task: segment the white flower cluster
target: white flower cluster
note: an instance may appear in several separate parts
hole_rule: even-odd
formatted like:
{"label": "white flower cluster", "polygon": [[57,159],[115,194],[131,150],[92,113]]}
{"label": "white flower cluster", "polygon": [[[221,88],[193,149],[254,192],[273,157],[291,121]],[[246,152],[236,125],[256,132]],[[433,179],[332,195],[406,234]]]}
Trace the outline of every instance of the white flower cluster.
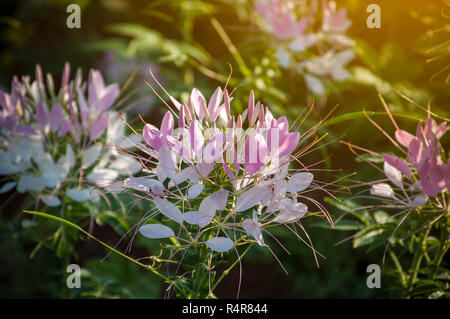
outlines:
{"label": "white flower cluster", "polygon": [[275,37],[277,50],[277,57],[280,67],[287,69],[292,69],[302,75],[309,90],[318,95],[324,95],[326,91],[326,83],[332,80],[340,82],[344,81],[350,76],[345,66],[356,56],[353,49],[354,41],[345,34],[352,22],[347,19],[347,11],[343,8],[337,10],[334,2],[323,1],[320,10],[318,0],[304,0],[296,2],[285,0],[260,0],[255,3],[255,9],[258,15],[262,18],[260,24],[262,28]]}

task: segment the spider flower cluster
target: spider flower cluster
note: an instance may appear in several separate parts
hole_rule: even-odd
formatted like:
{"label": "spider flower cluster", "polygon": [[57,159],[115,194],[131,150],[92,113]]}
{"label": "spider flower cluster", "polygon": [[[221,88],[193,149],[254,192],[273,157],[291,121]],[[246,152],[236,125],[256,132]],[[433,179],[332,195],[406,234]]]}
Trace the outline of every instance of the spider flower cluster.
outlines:
{"label": "spider flower cluster", "polygon": [[78,70],[74,80],[70,80],[70,65],[66,63],[62,76],[60,89],[56,92],[53,78],[49,73],[45,80],[41,68],[36,66],[36,80],[32,82],[28,76],[13,78],[10,93],[0,92],[0,175],[4,176],[0,194],[15,188],[20,193],[29,193],[50,207],[59,207],[66,196],[77,202],[98,202],[104,194],[98,186],[106,185],[121,175],[130,175],[140,170],[141,164],[134,159],[119,152],[115,145],[122,149],[127,149],[140,139],[139,135],[124,137],[125,123],[110,110],[120,94],[118,84],[105,85],[101,72],[91,69],[87,83],[82,80],[81,70]]}
{"label": "spider flower cluster", "polygon": [[345,66],[356,56],[353,49],[354,41],[345,34],[351,25],[351,21],[347,17],[347,11],[343,8],[337,10],[335,2],[312,0],[293,1],[283,0],[260,0],[255,3],[255,10],[259,17],[261,27],[274,37],[277,49],[277,57],[279,64],[282,68],[293,70],[302,75],[309,90],[318,95],[324,95],[326,91],[326,84],[334,81],[343,82],[350,76]]}
{"label": "spider flower cluster", "polygon": [[297,223],[308,211],[307,202],[318,204],[304,193],[317,187],[312,173],[305,167],[298,169],[289,169],[289,164],[300,156],[301,151],[294,152],[312,133],[291,132],[286,117],[275,118],[266,106],[259,102],[255,103],[253,92],[249,95],[248,108],[241,114],[232,117],[230,103],[233,97],[218,87],[208,102],[198,89],[193,89],[187,103],[182,104],[172,98],[173,110],[166,113],[159,128],[147,123],[143,128],[143,142],[138,147],[148,155],[144,161],[146,176],[132,177],[124,181],[124,187],[139,196],[153,201],[155,208],[147,217],[152,218],[162,214],[161,222],[142,225],[139,229],[140,233],[149,238],[157,239],[173,237],[178,241],[180,250],[196,247],[211,252],[226,252],[239,245],[253,242],[266,247],[265,238],[269,233],[267,228],[275,225]]}
{"label": "spider flower cluster", "polygon": [[445,162],[444,156],[445,152],[439,141],[449,129],[446,122],[442,122],[439,126],[432,118],[428,118],[425,123],[420,122],[418,123],[415,136],[399,128],[395,122],[394,123],[397,129],[395,133],[395,139],[391,138],[392,141],[404,155],[403,159],[399,157],[388,154],[383,154],[384,164],[384,173],[390,183],[377,183],[371,186],[370,194],[375,196],[384,198],[390,201],[395,206],[414,209],[428,204],[442,208],[446,207],[447,203],[440,201],[439,196],[443,198],[450,186],[450,161]]}

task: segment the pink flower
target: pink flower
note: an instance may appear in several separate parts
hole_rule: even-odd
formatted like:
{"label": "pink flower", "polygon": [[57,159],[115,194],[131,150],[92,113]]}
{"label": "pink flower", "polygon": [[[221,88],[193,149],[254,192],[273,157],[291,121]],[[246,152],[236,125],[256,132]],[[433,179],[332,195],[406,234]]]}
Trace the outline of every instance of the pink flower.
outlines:
{"label": "pink flower", "polygon": [[174,120],[172,115],[169,110],[165,115],[162,121],[160,129],[159,129],[154,126],[150,124],[145,124],[143,131],[143,137],[146,143],[158,152],[162,145],[162,144],[166,142],[168,137],[172,134],[174,127]]}
{"label": "pink flower", "polygon": [[335,5],[331,5],[328,1],[324,1],[323,18],[323,23],[322,27],[324,31],[339,32],[346,32],[351,25],[351,21],[347,19],[347,12],[345,8],[342,8],[336,11]]}
{"label": "pink flower", "polygon": [[424,192],[428,195],[434,197],[439,193],[444,191],[448,188],[445,175],[447,165],[444,164],[441,158],[438,143],[439,139],[446,133],[449,128],[446,122],[442,122],[439,126],[432,118],[428,118],[424,125],[419,121],[416,131],[416,137],[402,130],[396,130],[396,140],[402,145],[408,148],[408,158],[411,163],[417,170],[420,180],[420,184]]}

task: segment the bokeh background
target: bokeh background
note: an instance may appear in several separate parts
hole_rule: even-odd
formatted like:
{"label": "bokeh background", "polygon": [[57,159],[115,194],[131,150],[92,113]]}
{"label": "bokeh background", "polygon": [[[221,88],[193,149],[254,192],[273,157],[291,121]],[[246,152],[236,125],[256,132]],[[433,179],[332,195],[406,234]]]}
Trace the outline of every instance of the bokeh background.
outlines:
{"label": "bokeh background", "polygon": [[[150,81],[149,66],[167,90],[175,97],[183,99],[194,86],[209,96],[218,85],[223,86],[230,72],[229,63],[233,68],[230,85],[238,88],[235,112],[241,110],[250,89],[278,115],[287,115],[292,122],[304,108],[314,100],[316,107],[305,123],[306,128],[323,117],[335,106],[334,116],[365,110],[383,112],[378,94],[382,94],[393,112],[419,118],[427,116],[420,108],[397,93],[404,94],[420,105],[431,105],[433,112],[449,117],[449,34],[448,3],[440,0],[426,1],[397,0],[393,1],[341,0],[337,6],[346,8],[352,25],[347,34],[356,41],[357,58],[350,63],[351,79],[335,86],[327,97],[316,97],[307,92],[304,84],[298,76],[280,68],[267,57],[262,34],[252,21],[253,1],[239,0],[197,1],[177,0],[138,1],[134,0],[1,0],[0,8],[0,89],[8,91],[12,75],[34,74],[35,65],[39,64],[59,81],[65,61],[70,62],[73,68],[81,67],[86,75],[90,68],[100,69],[108,82],[124,83],[132,76],[134,106],[129,117],[132,124],[139,114],[151,124],[159,124],[165,107],[145,84],[144,80]],[[36,250],[37,242],[27,236],[27,226],[17,208],[22,199],[18,197],[9,202],[6,194],[1,197],[0,232],[0,298],[68,298],[72,297],[125,298],[158,298],[164,295],[165,286],[156,278],[117,256],[110,256],[103,261],[107,251],[93,241],[81,240],[75,243],[76,255],[72,261],[83,267],[82,288],[73,290],[65,289],[65,270],[53,251],[44,247]],[[380,264],[384,247],[353,249],[351,241],[335,244],[351,235],[351,231],[325,229],[307,221],[306,226],[316,248],[326,256],[317,269],[310,249],[284,231],[277,234],[292,255],[276,250],[290,275],[285,275],[270,253],[259,247],[251,251],[243,261],[240,298],[356,298],[389,297],[391,292],[381,289],[369,289],[366,285],[366,266],[373,263]],[[373,175],[370,168],[355,161],[353,155],[339,140],[343,140],[374,149],[389,150],[389,142],[362,116],[356,116],[327,125],[328,141],[336,140],[311,156],[311,163],[325,157],[324,167],[357,173],[357,180]],[[235,298],[238,288],[239,268],[235,268],[217,290],[216,295],[222,298]],[[105,242],[115,245],[123,235],[108,224],[94,226],[94,234]],[[81,29],[66,28],[66,6],[74,2],[81,6]],[[381,8],[382,28],[368,30],[366,6],[376,2]],[[130,254],[137,258],[148,255],[148,250],[157,249],[157,244],[138,239]],[[242,60],[236,59],[212,22],[217,21],[230,38]],[[398,122],[407,130],[414,131],[414,122],[401,117]],[[376,120],[392,131],[388,119],[381,115],[373,115]],[[133,211],[127,223],[133,224]],[[329,207],[331,214],[337,213],[333,207]],[[125,249],[126,242],[118,248]]]}

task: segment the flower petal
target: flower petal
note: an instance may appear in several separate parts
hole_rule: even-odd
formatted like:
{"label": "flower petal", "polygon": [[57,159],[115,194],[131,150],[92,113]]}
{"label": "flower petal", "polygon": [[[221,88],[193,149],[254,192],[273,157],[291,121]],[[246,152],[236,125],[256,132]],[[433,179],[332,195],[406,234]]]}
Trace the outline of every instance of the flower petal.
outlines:
{"label": "flower petal", "polygon": [[50,195],[44,195],[42,198],[43,202],[50,207],[56,207],[60,205],[61,204],[61,200],[58,197]]}
{"label": "flower petal", "polygon": [[291,176],[287,184],[286,189],[287,192],[294,193],[300,192],[304,190],[309,187],[313,180],[314,176],[314,175],[308,172],[300,172]]}
{"label": "flower petal", "polygon": [[233,248],[234,244],[232,240],[226,237],[214,237],[205,242],[205,243],[208,247],[215,251],[220,252],[224,252],[229,250]]}
{"label": "flower petal", "polygon": [[203,184],[195,184],[188,189],[187,196],[188,199],[192,199],[197,197],[202,193],[204,186]]}
{"label": "flower petal", "polygon": [[384,163],[384,171],[387,178],[395,185],[399,187],[401,187],[403,186],[402,179],[402,175],[401,171],[391,165],[386,161]]}
{"label": "flower petal", "polygon": [[148,238],[154,239],[165,238],[174,237],[175,235],[172,229],[164,225],[158,224],[147,224],[145,225],[144,225],[139,228],[139,232],[144,236]]}
{"label": "flower petal", "polygon": [[183,217],[181,211],[175,205],[168,201],[164,199],[158,198],[156,198],[153,200],[156,206],[160,213],[161,213],[167,217],[181,224],[183,223]]}
{"label": "flower petal", "polygon": [[403,130],[396,130],[395,135],[396,140],[401,144],[406,147],[409,147],[410,142],[415,138],[413,135]]}
{"label": "flower petal", "polygon": [[203,212],[199,211],[189,211],[183,214],[183,220],[190,224],[194,225],[198,225],[199,227],[203,227],[209,224],[214,216],[213,214]]}
{"label": "flower petal", "polygon": [[255,238],[258,243],[260,246],[264,246],[264,240],[261,231],[261,224],[253,219],[247,218],[241,224],[245,231],[250,235]]}
{"label": "flower petal", "polygon": [[84,157],[83,155],[82,162],[83,166],[87,167],[93,164],[98,158],[101,152],[101,146],[97,145],[92,145],[92,146],[88,148],[85,152]]}
{"label": "flower petal", "polygon": [[66,194],[68,197],[75,201],[80,202],[85,202],[91,198],[90,192],[89,189],[80,189],[76,187],[77,188],[72,188],[67,191]]}
{"label": "flower petal", "polygon": [[41,177],[29,175],[22,175],[19,180],[17,187],[17,191],[21,193],[23,193],[26,191],[34,191],[39,192],[43,190],[45,186],[44,185]]}
{"label": "flower petal", "polygon": [[271,191],[265,188],[261,187],[256,187],[252,189],[245,192],[238,197],[236,204],[236,212],[240,212],[245,211],[255,206],[259,203],[265,199],[266,199],[272,195]]}
{"label": "flower petal", "polygon": [[0,189],[0,194],[6,193],[7,192],[14,188],[17,184],[16,182],[12,181],[10,182],[8,182],[3,185],[2,186]]}
{"label": "flower petal", "polygon": [[389,184],[384,183],[380,183],[378,184],[372,185],[370,192],[371,195],[379,196],[382,197],[391,198],[395,197],[395,194],[392,188]]}
{"label": "flower petal", "polygon": [[411,179],[411,170],[407,163],[401,159],[395,156],[390,155],[386,154],[383,154],[383,157],[386,162],[392,166],[399,170],[406,176],[410,179]]}

